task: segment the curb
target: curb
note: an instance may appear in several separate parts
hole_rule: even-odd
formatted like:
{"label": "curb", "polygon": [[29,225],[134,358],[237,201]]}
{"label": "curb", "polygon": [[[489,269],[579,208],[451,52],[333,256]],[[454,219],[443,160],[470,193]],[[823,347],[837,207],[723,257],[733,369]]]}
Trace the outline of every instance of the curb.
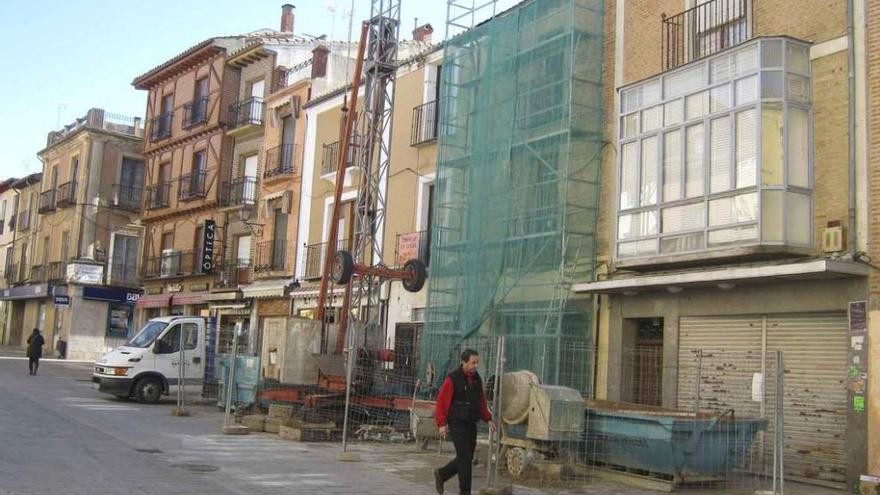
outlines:
{"label": "curb", "polygon": [[[95,361],[85,360],[74,360],[51,358],[40,358],[40,362],[53,362],[64,363],[87,364],[93,364]],[[28,357],[6,356],[0,356],[0,360],[28,360]]]}

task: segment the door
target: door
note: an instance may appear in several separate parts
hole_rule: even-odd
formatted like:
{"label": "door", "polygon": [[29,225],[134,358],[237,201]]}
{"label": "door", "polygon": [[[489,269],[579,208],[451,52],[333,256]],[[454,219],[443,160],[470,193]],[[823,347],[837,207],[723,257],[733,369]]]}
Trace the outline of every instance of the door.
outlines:
{"label": "door", "polygon": [[244,172],[243,176],[244,180],[242,186],[242,199],[245,204],[253,204],[256,196],[256,183],[258,160],[258,155],[252,155],[244,158]]}
{"label": "door", "polygon": [[124,157],[122,163],[120,172],[119,183],[116,200],[118,204],[126,206],[138,207],[141,203],[141,193],[144,181],[144,166],[142,161],[134,159],[128,157]]}
{"label": "door", "polygon": [[[394,345],[394,372],[397,382],[406,387],[413,386],[416,373],[415,362],[415,355],[418,343],[418,335],[422,325],[411,323],[398,323],[395,328]],[[411,389],[406,392],[411,394]]]}
{"label": "door", "polygon": [[287,115],[282,118],[282,146],[280,156],[280,161],[279,165],[282,170],[292,170],[295,164],[294,161],[295,145],[295,121],[293,115]]}
{"label": "door", "polygon": [[272,263],[273,269],[283,269],[285,262],[287,228],[288,220],[288,215],[282,212],[283,210],[279,208],[274,210],[274,222],[273,229],[274,237],[272,249]]}
{"label": "door", "polygon": [[262,99],[264,96],[265,83],[263,79],[252,83],[251,88],[251,96],[253,99],[250,105],[250,113],[248,117],[250,122],[258,123],[262,121]]}
{"label": "door", "polygon": [[[157,340],[155,370],[166,378],[170,394],[176,393],[181,376],[181,359],[184,364],[183,369],[185,388],[187,394],[201,393],[204,370],[204,326],[202,322],[197,320],[185,320],[175,323],[165,331],[163,335]],[[184,347],[181,353],[181,343]]]}

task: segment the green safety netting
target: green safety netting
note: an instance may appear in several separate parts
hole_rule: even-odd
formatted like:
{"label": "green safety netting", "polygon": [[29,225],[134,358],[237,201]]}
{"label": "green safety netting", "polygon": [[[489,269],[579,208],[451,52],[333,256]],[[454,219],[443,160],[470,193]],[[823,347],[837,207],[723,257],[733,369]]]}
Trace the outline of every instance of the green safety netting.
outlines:
{"label": "green safety netting", "polygon": [[456,353],[469,342],[490,342],[498,334],[509,335],[505,369],[531,369],[546,383],[566,384],[587,392],[592,382],[592,365],[565,358],[572,350],[592,342],[592,299],[571,293],[571,284],[594,279],[596,232],[603,139],[602,83],[603,21],[604,6],[602,0],[536,0],[522,4],[446,42],[441,79],[437,177],[431,243],[431,254],[425,327],[420,339],[419,369],[423,384],[436,387],[446,371],[457,364]]}

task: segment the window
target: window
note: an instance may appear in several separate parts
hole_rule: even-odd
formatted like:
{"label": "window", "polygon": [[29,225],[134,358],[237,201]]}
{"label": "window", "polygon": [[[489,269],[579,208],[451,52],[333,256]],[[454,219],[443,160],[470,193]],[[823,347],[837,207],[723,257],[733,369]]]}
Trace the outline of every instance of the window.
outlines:
{"label": "window", "polygon": [[123,338],[128,337],[130,329],[132,325],[133,319],[134,306],[125,304],[111,303],[110,302],[106,335],[109,337]]}
{"label": "window", "polygon": [[808,247],[812,241],[812,182],[811,165],[810,70],[807,46],[794,40],[772,38],[755,40],[645,82],[620,90],[617,257],[630,257],[691,252],[740,244],[778,244]]}
{"label": "window", "polygon": [[113,238],[113,249],[111,261],[111,277],[114,283],[123,284],[133,284],[137,282],[137,265],[139,249],[139,237],[124,235],[114,233]]}
{"label": "window", "polygon": [[3,200],[0,204],[0,235],[2,235],[4,231],[6,223],[6,218],[7,200]]}
{"label": "window", "polygon": [[162,354],[168,354],[180,352],[181,328],[183,328],[183,336],[184,350],[193,350],[197,348],[198,342],[198,329],[196,324],[192,323],[182,323],[174,326],[168,331],[158,340],[157,353]]}

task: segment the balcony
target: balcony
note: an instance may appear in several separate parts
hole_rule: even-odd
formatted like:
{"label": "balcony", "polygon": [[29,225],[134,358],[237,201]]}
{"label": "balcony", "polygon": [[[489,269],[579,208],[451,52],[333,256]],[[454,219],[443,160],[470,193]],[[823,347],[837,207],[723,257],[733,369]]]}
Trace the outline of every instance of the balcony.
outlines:
{"label": "balcony", "polygon": [[435,141],[437,137],[438,109],[437,101],[433,101],[417,106],[413,109],[413,113],[411,135],[411,146],[416,146],[429,143]]}
{"label": "balcony", "polygon": [[32,265],[30,269],[28,279],[30,283],[42,283],[46,282],[47,269],[47,265]]}
{"label": "balcony", "polygon": [[[313,280],[320,279],[322,276],[324,257],[326,253],[328,242],[305,245],[304,256],[304,265],[303,278],[306,280]],[[337,242],[337,250],[350,249],[350,242],[346,239],[342,239]],[[335,250],[329,255],[332,256],[335,254]]]}
{"label": "balcony", "polygon": [[19,232],[26,231],[30,229],[30,210],[24,210],[19,213],[17,217],[16,226]]}
{"label": "balcony", "polygon": [[155,210],[170,207],[170,199],[171,181],[165,181],[152,186],[148,186],[145,191],[147,204],[146,205],[146,210]]}
{"label": "balcony", "polygon": [[84,127],[88,127],[105,130],[134,137],[142,138],[144,129],[141,117],[132,117],[113,113],[97,108],[93,108],[88,111],[86,115],[77,119],[72,123],[65,126],[59,130],[48,133],[47,146],[50,146],[65,139]]}
{"label": "balcony", "polygon": [[71,206],[75,206],[77,202],[76,200],[77,182],[75,181],[69,181],[58,186],[57,193],[57,199],[56,203],[58,208],[61,208]]}
{"label": "balcony", "polygon": [[398,268],[403,267],[407,261],[414,259],[418,259],[427,266],[429,265],[430,253],[430,233],[427,229],[422,231],[400,234],[396,235],[395,250],[395,263]]}
{"label": "balcony", "polygon": [[261,273],[287,271],[289,270],[287,251],[288,247],[287,239],[275,239],[258,243],[256,247],[256,254],[254,268],[254,273]]}
{"label": "balcony", "polygon": [[182,125],[183,129],[190,129],[196,126],[206,123],[208,119],[208,107],[209,97],[205,96],[195,99],[183,106],[184,116]]}
{"label": "balcony", "polygon": [[710,0],[688,10],[669,17],[663,17],[661,22],[663,70],[668,70],[691,62],[745,42],[753,37],[754,29],[754,14],[752,0]]}
{"label": "balcony", "polygon": [[129,264],[122,262],[118,262],[115,258],[110,264],[107,283],[111,285],[129,287],[140,287],[140,278],[138,275],[136,264]]}
{"label": "balcony", "polygon": [[811,125],[812,87],[809,45],[787,37],[760,37],[652,78],[621,88],[619,107],[617,224],[616,229],[616,265],[621,268],[646,271],[667,268],[689,267],[723,262],[807,256],[814,254],[813,181],[813,143]]}
{"label": "balcony", "polygon": [[110,201],[110,206],[117,208],[133,212],[139,212],[141,208],[141,204],[144,191],[142,187],[122,184],[114,184],[112,190]]}
{"label": "balcony", "polygon": [[255,177],[242,177],[229,181],[225,181],[221,184],[220,195],[220,205],[224,207],[231,207],[252,206],[255,204],[257,196],[257,182]]}
{"label": "balcony", "polygon": [[150,137],[151,141],[159,141],[171,137],[172,131],[173,111],[168,111],[150,120]]}
{"label": "balcony", "polygon": [[[337,141],[323,146],[321,168],[321,172],[322,176],[336,173],[339,160],[341,141]],[[357,154],[357,149],[359,145],[359,140],[353,137],[351,145],[349,148],[346,159],[346,167],[354,167]]]}
{"label": "balcony", "polygon": [[264,174],[264,179],[271,180],[278,177],[293,175],[295,172],[295,158],[299,156],[299,146],[295,144],[286,144],[270,149],[266,153],[266,168]]}
{"label": "balcony", "polygon": [[230,105],[228,112],[228,122],[230,134],[239,134],[251,129],[262,126],[264,109],[263,99],[258,97],[252,97]]}
{"label": "balcony", "polygon": [[21,282],[22,279],[19,276],[19,265],[14,263],[10,263],[6,265],[6,269],[4,273],[4,280],[8,286],[12,286]]}
{"label": "balcony", "polygon": [[178,180],[178,199],[182,201],[187,201],[206,197],[206,181],[207,173],[203,171],[180,176]]}
{"label": "balcony", "polygon": [[183,250],[165,250],[161,256],[148,257],[144,261],[143,277],[146,279],[165,278],[178,278],[188,276],[202,275],[201,268],[199,261],[201,252],[193,250],[181,251]]}
{"label": "balcony", "polygon": [[56,208],[55,196],[56,192],[54,189],[50,189],[41,193],[39,199],[38,209],[38,213],[47,213],[55,210]]}
{"label": "balcony", "polygon": [[222,264],[220,268],[219,278],[217,283],[217,287],[222,288],[236,288],[240,285],[250,284],[252,281],[253,268],[250,260],[246,259],[239,259]]}
{"label": "balcony", "polygon": [[66,278],[66,269],[67,263],[62,261],[56,261],[54,262],[50,262],[46,267],[45,274],[46,282],[53,284],[63,283]]}

